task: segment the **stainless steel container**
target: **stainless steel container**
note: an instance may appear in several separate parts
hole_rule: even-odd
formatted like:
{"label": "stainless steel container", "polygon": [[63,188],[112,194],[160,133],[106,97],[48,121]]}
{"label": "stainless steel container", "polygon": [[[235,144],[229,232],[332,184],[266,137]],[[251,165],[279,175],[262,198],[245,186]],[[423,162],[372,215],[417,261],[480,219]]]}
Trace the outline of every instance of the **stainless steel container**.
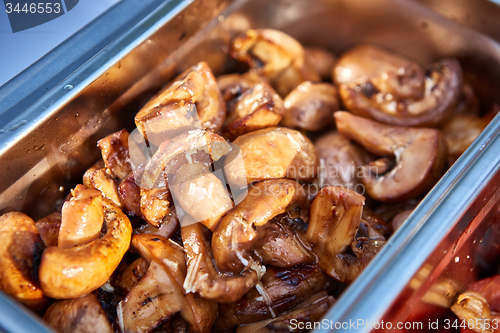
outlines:
{"label": "stainless steel container", "polygon": [[[235,64],[226,57],[224,46],[232,35],[251,27],[267,27],[285,31],[307,45],[320,45],[338,53],[360,42],[372,42],[392,49],[425,64],[444,56],[454,56],[460,60],[466,76],[477,90],[483,107],[500,101],[500,45],[492,38],[460,22],[447,18],[420,2],[396,0],[254,0],[140,1],[124,0],[17,77],[0,88],[0,171],[0,211],[21,210],[36,219],[50,213],[73,185],[80,181],[82,173],[99,157],[96,140],[120,128],[133,128],[133,116],[146,101],[179,71],[201,60],[207,61],[217,74],[228,70]],[[489,228],[485,219],[473,219],[477,214],[492,214],[498,196],[500,149],[500,120],[498,116],[436,186],[358,279],[344,293],[327,317],[333,325],[360,319],[373,322],[380,320],[407,320],[415,304],[428,303],[424,294],[434,286],[451,283],[454,292],[461,290],[475,277],[453,265],[457,255],[462,264],[470,245],[460,243],[471,232],[479,241]],[[37,323],[0,314],[0,326],[9,331],[28,330],[24,323]],[[443,309],[451,297],[451,293],[430,307]],[[471,247],[470,252],[481,252],[484,247]],[[369,326],[363,325],[355,331],[369,331]],[[25,313],[15,308],[17,318],[23,317]],[[405,297],[413,297],[407,305]]]}

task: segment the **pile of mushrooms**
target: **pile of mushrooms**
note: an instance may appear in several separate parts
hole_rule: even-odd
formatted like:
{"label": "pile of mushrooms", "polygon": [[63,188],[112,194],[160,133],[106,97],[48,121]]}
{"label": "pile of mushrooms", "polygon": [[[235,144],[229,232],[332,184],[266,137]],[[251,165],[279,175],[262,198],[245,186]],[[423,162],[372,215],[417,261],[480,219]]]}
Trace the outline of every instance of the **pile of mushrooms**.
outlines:
{"label": "pile of mushrooms", "polygon": [[[115,132],[97,142],[103,157],[83,175],[83,183],[74,187],[59,211],[37,221],[18,211],[0,216],[0,289],[42,315],[45,322],[58,332],[209,332],[213,330],[245,332],[301,331],[291,323],[319,321],[342,290],[358,276],[430,188],[439,180],[449,162],[462,152],[484,125],[477,113],[473,88],[465,82],[457,59],[442,59],[427,67],[375,45],[360,45],[338,58],[325,49],[303,47],[298,41],[279,31],[264,29],[238,35],[229,43],[229,56],[249,66],[245,72],[216,76],[204,61],[182,72],[144,106],[135,117],[136,130]],[[456,139],[456,134],[446,128],[474,126],[467,137]],[[471,123],[456,119],[467,116],[479,120]],[[339,111],[342,103],[348,111]]]}

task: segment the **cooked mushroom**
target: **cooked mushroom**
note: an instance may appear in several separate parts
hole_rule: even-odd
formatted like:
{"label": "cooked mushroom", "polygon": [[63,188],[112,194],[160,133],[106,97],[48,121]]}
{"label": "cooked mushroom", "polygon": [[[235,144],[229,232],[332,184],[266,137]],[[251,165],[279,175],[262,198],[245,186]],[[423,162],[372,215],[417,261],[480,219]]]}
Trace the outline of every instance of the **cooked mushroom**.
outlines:
{"label": "cooked mushroom", "polygon": [[391,222],[391,227],[392,225],[393,230],[395,230],[399,229],[408,218],[411,214],[413,211],[413,209],[408,209],[410,210],[405,210],[395,215]]}
{"label": "cooked mushroom", "polygon": [[200,62],[180,75],[147,103],[138,113],[134,119],[137,127],[147,141],[158,145],[162,142],[190,129],[201,128],[219,131],[224,121],[226,109],[214,76],[211,70],[205,62]]}
{"label": "cooked mushroom", "polygon": [[454,113],[455,115],[462,114],[479,115],[480,111],[479,99],[472,85],[468,80],[464,79],[461,95],[457,103]]}
{"label": "cooked mushroom", "polygon": [[312,295],[324,290],[329,290],[334,286],[333,281],[314,264],[306,264],[285,268],[269,267],[263,277],[258,289],[253,289],[235,303],[219,304],[219,315],[216,322],[216,328],[225,331],[231,330],[236,326],[272,318],[285,312],[293,309],[306,300]]}
{"label": "cooked mushroom", "polygon": [[104,212],[104,227],[107,233],[100,238],[83,245],[70,248],[49,247],[43,252],[39,270],[39,280],[42,289],[47,296],[58,299],[68,299],[83,296],[105,284],[120,262],[123,256],[129,247],[132,232],[132,228],[129,219],[112,203],[104,198],[103,202]]}
{"label": "cooked mushroom", "polygon": [[124,268],[116,277],[112,282],[112,286],[122,295],[126,296],[130,291],[139,281],[146,273],[148,269],[149,265],[147,261],[141,257],[139,257],[131,263]]}
{"label": "cooked mushroom", "polygon": [[[267,82],[259,82],[249,87],[245,79],[234,78],[243,82],[234,84],[228,92],[226,89],[226,95],[234,94],[233,99],[227,101],[228,114],[221,134],[228,139],[232,140],[241,135],[250,132],[261,129],[278,125],[285,113],[283,102],[281,98]],[[239,87],[238,91],[233,89]]]}
{"label": "cooked mushroom", "polygon": [[251,267],[255,260],[252,255],[253,246],[262,235],[257,232],[257,228],[265,225],[275,217],[296,208],[300,210],[300,216],[307,215],[307,203],[305,190],[295,181],[284,179],[280,180],[268,180],[255,184],[249,189],[246,197],[234,209],[224,216],[214,232],[212,238],[212,249],[215,263],[219,269],[228,272],[239,273]]}
{"label": "cooked mushroom", "polygon": [[296,128],[308,131],[318,131],[332,124],[333,120],[333,113],[339,109],[339,103],[337,89],[335,86],[329,83],[315,83],[307,81],[302,83],[289,93],[284,100],[284,106],[286,110],[285,114],[282,120],[282,125],[292,128]]}
{"label": "cooked mushroom", "polygon": [[129,134],[127,130],[123,129],[114,133],[113,133],[98,141],[97,144],[101,151],[103,160],[111,175],[119,179],[121,182],[132,170],[128,148],[128,144]]}
{"label": "cooked mushroom", "polygon": [[201,298],[195,294],[189,293],[185,295],[182,288],[186,274],[186,266],[183,248],[170,240],[158,235],[141,234],[143,235],[134,235],[131,246],[140,253],[143,258],[151,263],[146,274],[119,305],[117,310],[120,326],[123,332],[151,331],[164,321],[172,317],[175,313],[180,312],[181,316],[190,324],[190,330],[194,332],[209,332],[217,314],[217,304]]}
{"label": "cooked mushroom", "polygon": [[62,208],[60,229],[58,239],[58,246],[61,248],[68,248],[84,244],[99,238],[100,233],[104,217],[103,213],[102,198],[101,192],[93,188],[87,188],[86,186],[79,184],[71,192],[72,198],[64,203]]}
{"label": "cooked mushroom", "polygon": [[58,246],[58,239],[59,231],[61,223],[61,212],[54,212],[49,215],[35,222],[35,225],[46,247],[53,246]]}
{"label": "cooked mushroom", "polygon": [[125,177],[121,182],[118,187],[118,192],[120,200],[123,204],[123,209],[130,215],[134,215],[143,218],[140,205],[141,196],[140,189],[138,183],[140,180],[144,171],[144,165],[136,169]]}
{"label": "cooked mushroom", "polygon": [[319,181],[319,187],[328,186],[341,186],[362,193],[364,190],[360,177],[361,172],[365,164],[370,162],[366,152],[351,142],[339,133],[335,131],[327,133],[318,138],[314,144],[320,160]]}
{"label": "cooked mushroom", "polygon": [[301,332],[308,331],[317,327],[326,312],[332,307],[335,302],[334,297],[328,295],[326,291],[322,291],[312,296],[304,302],[299,305],[296,309],[288,312],[276,318],[261,321],[250,324],[238,326],[236,330],[237,333],[249,333],[256,332],[261,333],[284,332]]}
{"label": "cooked mushroom", "polygon": [[325,187],[318,193],[311,206],[309,223],[305,239],[309,241],[314,252],[318,257],[317,266],[333,278],[344,283],[350,283],[357,277],[385,242],[384,238],[373,229],[365,235],[360,235],[359,239],[354,239],[360,225],[364,200],[363,196],[351,190],[337,186],[335,187]]}
{"label": "cooked mushroom", "polygon": [[48,301],[44,293],[36,280],[36,272],[38,263],[38,259],[44,246],[33,220],[26,215],[20,212],[10,212],[0,216],[0,289],[11,296],[18,301],[35,310],[41,310],[46,306]]}
{"label": "cooked mushroom", "polygon": [[239,299],[252,288],[253,288],[260,278],[259,274],[253,270],[246,271],[241,274],[219,273],[215,267],[213,261],[212,251],[210,245],[210,232],[206,227],[199,223],[186,223],[181,229],[182,238],[187,260],[187,275],[184,284],[184,290],[189,293],[197,292],[205,299],[212,300],[223,303],[233,302]]}
{"label": "cooked mushroom", "polygon": [[43,319],[51,327],[56,331],[60,333],[93,333],[97,332],[108,333],[113,333],[114,331],[107,319],[106,315],[97,299],[92,293],[83,297],[74,299],[57,301],[50,306],[45,313]]}
{"label": "cooked mushroom", "polygon": [[306,61],[308,63],[313,67],[318,74],[322,80],[328,80],[331,78],[332,70],[335,64],[337,59],[335,55],[331,52],[321,47],[311,46],[304,48]]}
{"label": "cooked mushroom", "polygon": [[[240,149],[233,149],[226,159],[225,166],[226,178],[229,183],[238,185],[243,187],[256,181],[270,179],[289,178],[299,180],[313,179],[317,172],[318,160],[317,153],[312,143],[306,136],[295,130],[285,128],[273,127],[245,134],[237,138],[233,143]],[[239,162],[239,154],[244,163],[244,169]]]}
{"label": "cooked mushroom", "polygon": [[150,190],[140,188],[140,208],[142,217],[152,226],[156,228],[160,228],[164,220],[171,212],[170,207],[172,203],[171,193],[170,193],[169,189],[150,189]]}
{"label": "cooked mushroom", "polygon": [[118,191],[118,186],[112,177],[108,174],[106,169],[102,160],[94,164],[95,165],[90,168],[86,171],[83,177],[83,183],[88,187],[92,187],[98,190],[102,193],[103,197],[113,202],[117,207],[122,208],[122,205]]}
{"label": "cooked mushroom", "polygon": [[396,164],[390,171],[378,170],[363,173],[362,180],[368,194],[373,198],[380,201],[400,201],[419,196],[432,187],[441,176],[446,162],[446,147],[441,132],[437,129],[423,128],[395,127],[378,123],[374,121],[345,112],[335,112],[335,119],[338,131],[347,138],[356,142],[372,153],[381,156],[395,156]]}
{"label": "cooked mushroom", "polygon": [[230,53],[232,57],[249,65],[252,70],[267,78],[272,82],[273,86],[281,96],[285,96],[293,89],[303,81],[320,81],[320,77],[313,67],[307,61],[303,47],[299,42],[290,36],[280,31],[269,29],[258,29],[256,30],[248,30],[245,34],[235,37],[232,42]]}
{"label": "cooked mushroom", "polygon": [[143,224],[138,227],[134,229],[134,233],[140,234],[143,233],[156,234],[168,238],[172,237],[178,230],[180,225],[178,217],[175,209],[169,209],[169,213],[163,217],[160,227],[155,227],[149,223]]}
{"label": "cooked mushroom", "polygon": [[488,120],[472,114],[458,114],[451,117],[451,118],[447,123],[442,126],[443,137],[447,144],[449,159],[451,165],[469,146],[477,137],[488,124]]}
{"label": "cooked mushroom", "polygon": [[337,62],[332,75],[339,86],[340,95],[346,108],[354,113],[391,125],[406,126],[436,126],[447,120],[453,112],[461,94],[463,81],[461,67],[456,59],[444,59],[424,68],[415,62],[386,50],[372,45],[360,45],[345,53]]}

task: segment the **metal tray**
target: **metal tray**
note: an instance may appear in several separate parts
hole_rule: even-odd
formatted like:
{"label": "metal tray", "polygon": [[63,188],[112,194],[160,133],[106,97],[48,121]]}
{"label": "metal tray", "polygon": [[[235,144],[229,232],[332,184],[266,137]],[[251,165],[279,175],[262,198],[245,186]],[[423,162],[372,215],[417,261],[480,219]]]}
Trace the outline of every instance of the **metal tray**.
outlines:
{"label": "metal tray", "polygon": [[[228,70],[235,64],[226,58],[224,46],[231,34],[252,27],[267,27],[285,31],[307,45],[320,45],[338,53],[360,42],[372,42],[393,49],[422,63],[428,63],[445,56],[456,56],[463,66],[465,74],[477,90],[483,106],[500,100],[500,46],[494,39],[443,16],[419,2],[395,0],[272,0],[252,0],[142,1],[124,0],[27,70],[0,88],[0,167],[0,213],[10,210],[21,210],[36,219],[49,214],[100,154],[95,144],[98,139],[120,128],[133,129],[133,117],[137,110],[175,74],[201,60],[207,61],[218,75]],[[500,156],[500,119],[498,116],[436,186],[363,273],[344,293],[326,317],[334,323],[360,319],[375,321],[395,313],[401,308],[403,292],[410,288],[417,298],[422,287],[411,289],[409,283],[423,265],[429,263],[431,272],[449,252],[445,252],[458,238],[496,190],[499,183],[498,171]],[[0,328],[12,332],[31,331],[38,321],[20,307],[13,310],[15,315],[0,310]],[[463,276],[457,290],[473,278]]]}

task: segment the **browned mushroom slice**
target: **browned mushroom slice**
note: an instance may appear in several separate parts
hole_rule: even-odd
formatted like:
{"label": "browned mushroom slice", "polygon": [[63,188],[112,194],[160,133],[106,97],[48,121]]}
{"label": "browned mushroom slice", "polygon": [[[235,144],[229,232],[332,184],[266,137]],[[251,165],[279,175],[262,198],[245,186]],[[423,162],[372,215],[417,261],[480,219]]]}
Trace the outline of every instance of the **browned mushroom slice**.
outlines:
{"label": "browned mushroom slice", "polygon": [[246,197],[231,211],[223,217],[212,237],[212,250],[217,267],[224,271],[238,273],[251,266],[254,261],[251,252],[255,243],[262,235],[257,232],[257,227],[264,226],[275,217],[286,212],[297,208],[301,210],[301,215],[306,215],[307,203],[305,190],[296,181],[281,179],[283,180],[269,180],[258,183],[250,187]]}
{"label": "browned mushroom slice", "polygon": [[337,89],[334,85],[327,83],[314,83],[307,81],[302,83],[289,93],[284,100],[284,106],[286,110],[282,123],[285,127],[297,128],[308,131],[318,131],[328,126],[333,123],[333,113],[339,109],[339,103]]}
{"label": "browned mushroom slice", "polygon": [[99,302],[92,293],[83,297],[69,300],[57,301],[50,306],[45,313],[43,319],[51,327],[56,331],[60,333],[92,333],[97,332],[110,333],[114,332]]}
{"label": "browned mushroom slice", "polygon": [[128,142],[129,134],[127,130],[123,129],[119,131],[109,135],[98,141],[97,144],[101,151],[103,160],[106,166],[111,173],[111,175],[119,179],[121,182],[132,170],[128,148]]}
{"label": "browned mushroom slice", "polygon": [[18,301],[35,310],[41,310],[46,306],[48,301],[35,279],[36,273],[33,271],[37,269],[37,263],[36,259],[42,251],[44,246],[33,220],[25,214],[18,212],[10,212],[0,216],[0,290],[10,295]]}
{"label": "browned mushroom slice", "polygon": [[216,228],[222,216],[226,214],[234,206],[225,184],[215,175],[207,171],[193,174],[184,167],[177,172],[175,179],[170,185],[173,193],[175,204],[179,206],[197,222],[200,222],[212,231]]}
{"label": "browned mushroom slice", "polygon": [[451,116],[461,94],[463,81],[461,67],[456,59],[444,59],[423,68],[415,62],[381,48],[369,45],[360,45],[347,52],[340,58],[335,67],[332,74],[339,87],[339,93],[347,109],[357,114],[388,124],[402,126],[434,126],[441,123]]}
{"label": "browned mushroom slice", "polygon": [[368,206],[364,206],[362,214],[361,221],[372,228],[385,238],[388,238],[391,234],[393,230],[391,226],[379,215],[370,208]]}
{"label": "browned mushroom slice", "polygon": [[312,295],[323,290],[328,290],[333,287],[333,281],[315,265],[311,264],[304,264],[286,268],[269,267],[262,278],[259,290],[253,289],[235,303],[219,304],[219,315],[216,322],[216,328],[225,331],[233,329],[236,326],[272,318],[298,306]]}
{"label": "browned mushroom slice", "polygon": [[362,179],[368,194],[373,198],[380,201],[400,201],[415,197],[424,193],[432,187],[441,176],[446,162],[446,147],[441,132],[437,129],[423,128],[395,127],[378,123],[374,121],[345,112],[335,112],[335,119],[338,131],[347,138],[356,142],[372,153],[381,156],[395,156],[396,164],[392,169],[386,172],[370,172],[365,172]]}
{"label": "browned mushroom slice", "polygon": [[228,112],[225,124],[222,130],[222,134],[227,138],[231,140],[243,134],[257,130],[278,125],[285,113],[282,99],[269,84],[262,82],[256,84],[242,92],[232,100],[228,102]]}
{"label": "browned mushroom slice", "polygon": [[255,245],[255,252],[262,262],[266,265],[270,265],[278,267],[291,267],[300,264],[315,262],[316,258],[306,247],[299,236],[299,231],[294,229],[288,213],[283,216],[279,216],[269,222],[265,225],[257,228],[257,233],[263,234]]}
{"label": "browned mushroom slice", "polygon": [[335,131],[323,135],[316,140],[315,145],[320,160],[319,181],[319,187],[328,186],[340,186],[354,190],[360,194],[365,190],[360,178],[360,174],[365,164],[370,162],[366,152],[359,147],[355,145],[339,133]]}
{"label": "browned mushroom slice", "polygon": [[84,185],[78,184],[74,190],[71,190],[72,198],[63,204],[61,216],[61,222],[58,240],[58,246],[61,248],[68,248],[84,244],[99,238],[100,233],[104,217],[101,192],[93,188],[88,188]]}
{"label": "browned mushroom slice", "polygon": [[[224,75],[217,77],[217,83],[221,92],[222,97],[225,102],[228,103],[234,100],[257,84],[262,83],[268,83],[268,81],[263,77],[252,71],[250,71],[243,74],[230,74]],[[226,121],[227,124],[227,118]]]}
{"label": "browned mushroom slice", "polygon": [[359,235],[360,239],[356,241],[355,237],[361,222],[362,211],[364,203],[364,197],[356,192],[338,186],[336,187],[324,187],[315,198],[311,206],[309,223],[305,238],[309,241],[314,252],[318,257],[318,265],[322,270],[335,279],[344,283],[350,283],[357,277],[385,242],[384,238],[373,229],[367,231],[365,235]]}
{"label": "browned mushroom slice", "polygon": [[140,234],[144,233],[155,234],[168,238],[172,237],[178,230],[180,226],[179,220],[176,213],[176,209],[170,209],[168,214],[163,217],[160,227],[156,227],[148,223],[141,225],[134,229],[134,233]]}
{"label": "browned mushroom slice", "polygon": [[83,183],[88,187],[92,187],[98,190],[102,193],[103,197],[111,201],[120,208],[122,208],[122,203],[119,196],[118,191],[118,186],[117,184],[104,166],[103,160],[102,160],[94,164],[95,165],[90,168],[86,171],[83,177]]}
{"label": "browned mushroom slice", "polygon": [[234,149],[228,156],[225,163],[226,178],[229,183],[244,186],[260,180],[285,178],[300,180],[307,180],[315,177],[319,163],[316,150],[310,140],[301,133],[295,130],[285,128],[273,127],[249,133],[238,137],[233,143],[240,149]]}
{"label": "browned mushroom slice", "polygon": [[61,223],[61,213],[55,212],[47,216],[37,221],[36,221],[35,225],[46,247],[53,246],[58,246],[58,239],[59,231]]}
{"label": "browned mushroom slice", "polygon": [[259,278],[258,273],[253,270],[246,271],[239,275],[235,275],[226,273],[219,273],[215,267],[213,261],[209,238],[210,238],[210,231],[200,223],[193,223],[182,227],[181,231],[184,248],[187,259],[187,275],[184,284],[184,290],[189,293],[198,292],[202,298],[224,303],[234,302],[239,299],[252,288],[258,282]]}
{"label": "browned mushroom slice", "polygon": [[337,59],[335,55],[329,51],[323,48],[319,47],[304,47],[306,61],[313,67],[318,74],[322,80],[328,80],[331,78],[332,70],[335,64]]}
{"label": "browned mushroom slice", "polygon": [[281,96],[286,96],[291,90],[304,81],[319,81],[320,77],[313,67],[307,62],[302,45],[296,40],[290,36],[280,31],[269,29],[260,29],[256,30],[248,30],[246,34],[238,36],[232,40],[230,55],[234,58],[247,63],[251,69],[270,80],[275,88]]}
{"label": "browned mushroom slice", "polygon": [[122,295],[127,295],[130,291],[139,281],[146,273],[148,269],[149,265],[147,261],[141,257],[139,257],[131,263],[124,269],[114,278],[112,282],[112,286]]}
{"label": "browned mushroom slice", "polygon": [[472,114],[457,114],[452,117],[442,128],[444,138],[447,144],[450,164],[454,162],[469,146],[477,137],[488,124],[488,120]]}
{"label": "browned mushroom slice", "polygon": [[150,262],[150,266],[146,274],[120,304],[117,310],[120,324],[122,331],[135,331],[126,329],[126,327],[140,327],[153,329],[178,311],[190,325],[190,332],[209,332],[215,320],[217,313],[217,304],[201,298],[198,294],[189,293],[185,295],[182,286],[186,276],[186,266],[184,254],[182,247],[170,240],[158,235],[142,234],[133,236],[131,246],[145,259]]}
{"label": "browned mushroom slice", "polygon": [[[226,109],[214,76],[211,70],[205,62],[200,62],[180,75],[171,83],[144,106],[135,117],[135,124],[145,139],[158,145],[163,141],[171,138],[189,129],[200,128],[200,122],[202,128],[218,131],[221,127],[224,121]],[[159,136],[163,138],[151,140],[151,136]]]}
{"label": "browned mushroom slice", "polygon": [[140,188],[140,207],[141,213],[144,219],[151,225],[157,228],[160,228],[162,224],[164,219],[169,215],[172,202],[170,191],[167,189],[144,189]]}
{"label": "browned mushroom slice", "polygon": [[265,320],[250,324],[239,326],[236,331],[238,333],[247,333],[256,332],[260,333],[283,332],[302,332],[311,330],[315,328],[321,328],[318,325],[326,312],[332,307],[335,302],[334,297],[328,295],[326,291],[323,291],[312,296],[295,309],[276,318]]}
{"label": "browned mushroom slice", "polygon": [[143,165],[132,172],[123,179],[119,185],[118,189],[118,193],[124,209],[129,215],[133,215],[143,218],[142,214],[140,204],[141,197],[140,188],[138,184],[142,176],[144,169]]}
{"label": "browned mushroom slice", "polygon": [[103,199],[104,211],[104,226],[107,233],[100,238],[83,245],[70,248],[49,247],[43,252],[39,270],[39,280],[42,289],[47,296],[58,299],[68,299],[83,296],[105,284],[119,264],[129,247],[132,231],[132,227],[126,215],[108,200]]}

